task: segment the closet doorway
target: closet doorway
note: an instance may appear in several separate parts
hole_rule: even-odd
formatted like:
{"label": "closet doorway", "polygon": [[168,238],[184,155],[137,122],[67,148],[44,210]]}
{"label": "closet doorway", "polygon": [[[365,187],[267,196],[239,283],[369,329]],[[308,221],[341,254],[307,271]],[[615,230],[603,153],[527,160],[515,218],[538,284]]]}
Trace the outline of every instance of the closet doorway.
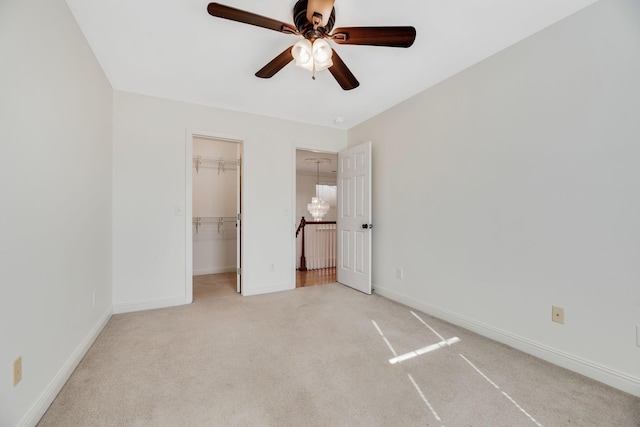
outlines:
{"label": "closet doorway", "polygon": [[[296,155],[296,287],[303,287],[336,282],[337,238],[336,230],[337,210],[337,194],[336,190],[337,168],[337,154],[297,149]],[[317,205],[312,211],[316,209],[323,210],[322,205],[326,211],[320,216],[314,217],[308,206],[314,202],[314,197]]]}
{"label": "closet doorway", "polygon": [[191,226],[192,299],[224,297],[241,293],[241,200],[242,178],[241,143],[237,141],[193,134],[191,144],[192,171],[191,176]]}

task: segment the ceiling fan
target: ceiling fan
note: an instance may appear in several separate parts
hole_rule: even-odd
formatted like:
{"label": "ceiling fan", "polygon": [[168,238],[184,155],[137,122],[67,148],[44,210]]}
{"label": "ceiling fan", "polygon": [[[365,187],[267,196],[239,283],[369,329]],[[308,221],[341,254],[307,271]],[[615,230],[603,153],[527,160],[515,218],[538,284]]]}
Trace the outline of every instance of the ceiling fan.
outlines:
{"label": "ceiling fan", "polygon": [[287,34],[300,35],[304,38],[278,55],[255,74],[258,78],[270,78],[295,59],[296,65],[312,71],[314,80],[316,72],[327,68],[344,90],[350,90],[360,86],[358,81],[335,51],[329,45],[325,39],[341,44],[382,46],[407,48],[413,44],[416,34],[415,28],[411,26],[345,27],[332,30],[335,22],[334,0],[298,0],[293,9],[295,26],[259,15],[214,2],[208,5],[208,13],[212,16],[257,26]]}

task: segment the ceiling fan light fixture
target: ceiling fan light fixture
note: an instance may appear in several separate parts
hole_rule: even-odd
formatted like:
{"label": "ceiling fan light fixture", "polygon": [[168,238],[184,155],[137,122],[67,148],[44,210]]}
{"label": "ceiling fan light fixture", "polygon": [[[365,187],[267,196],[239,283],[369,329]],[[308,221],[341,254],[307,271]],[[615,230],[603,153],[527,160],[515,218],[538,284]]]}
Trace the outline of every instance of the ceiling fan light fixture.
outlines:
{"label": "ceiling fan light fixture", "polygon": [[325,40],[321,39],[316,39],[313,44],[313,58],[315,65],[315,69],[318,71],[326,69],[334,65],[331,59],[332,55],[332,50],[329,44]]}
{"label": "ceiling fan light fixture", "polygon": [[312,43],[306,39],[302,39],[296,43],[293,47],[291,52],[293,57],[295,60],[295,65],[311,71],[312,71],[313,67],[313,52]]}
{"label": "ceiling fan light fixture", "polygon": [[294,45],[291,52],[297,66],[313,72],[327,69],[333,65],[331,58],[333,52],[329,44],[324,39],[317,39],[313,42],[307,39],[302,39]]}

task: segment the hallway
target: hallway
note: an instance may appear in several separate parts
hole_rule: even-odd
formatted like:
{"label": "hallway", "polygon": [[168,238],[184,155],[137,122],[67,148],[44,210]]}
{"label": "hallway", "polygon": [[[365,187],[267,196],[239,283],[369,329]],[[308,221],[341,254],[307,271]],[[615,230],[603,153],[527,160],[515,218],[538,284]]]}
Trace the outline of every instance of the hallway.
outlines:
{"label": "hallway", "polygon": [[303,271],[297,270],[296,273],[296,288],[312,286],[325,284],[332,283],[336,282],[336,268],[334,267],[332,268],[320,269]]}

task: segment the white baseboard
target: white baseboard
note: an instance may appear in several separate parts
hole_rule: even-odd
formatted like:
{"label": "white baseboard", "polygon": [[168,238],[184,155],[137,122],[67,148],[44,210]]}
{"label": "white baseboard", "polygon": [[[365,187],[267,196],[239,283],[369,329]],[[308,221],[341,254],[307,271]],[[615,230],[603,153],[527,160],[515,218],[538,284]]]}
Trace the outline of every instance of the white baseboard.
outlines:
{"label": "white baseboard", "polygon": [[118,314],[132,312],[177,306],[186,304],[185,297],[176,297],[172,298],[166,298],[151,300],[134,301],[114,304],[113,309],[114,314]]}
{"label": "white baseboard", "polygon": [[206,268],[194,269],[193,271],[193,275],[195,276],[213,274],[218,274],[225,273],[236,272],[237,268],[236,266],[229,266],[225,267]]}
{"label": "white baseboard", "polygon": [[420,301],[408,296],[378,285],[374,285],[374,292],[377,294],[454,324],[542,359],[554,364],[575,372],[636,396],[640,397],[640,379],[567,353],[562,351],[510,333],[474,320]]}
{"label": "white baseboard", "polygon": [[17,426],[24,427],[35,426],[40,420],[76,368],[102,331],[113,314],[112,308],[110,306],[99,319],[52,380],[28,411]]}

